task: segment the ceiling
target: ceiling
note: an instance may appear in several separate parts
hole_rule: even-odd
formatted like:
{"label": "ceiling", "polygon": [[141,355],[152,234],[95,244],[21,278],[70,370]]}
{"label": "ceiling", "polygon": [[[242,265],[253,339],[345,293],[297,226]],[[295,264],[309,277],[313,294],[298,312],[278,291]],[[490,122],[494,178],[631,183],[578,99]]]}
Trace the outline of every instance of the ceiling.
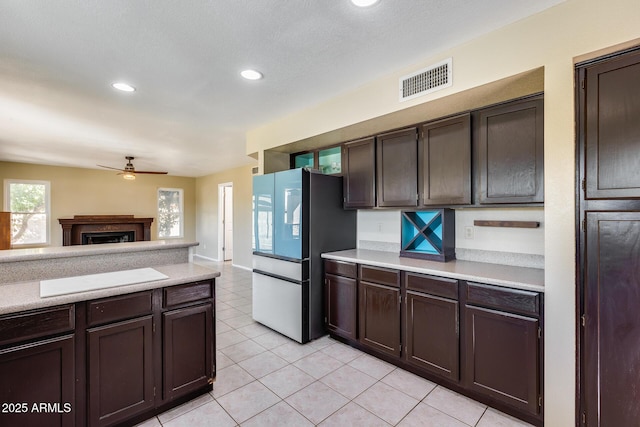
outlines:
{"label": "ceiling", "polygon": [[[140,170],[166,170],[171,175],[197,177],[256,162],[245,151],[245,132],[282,116],[314,105],[449,48],[562,2],[559,0],[383,0],[369,8],[359,9],[346,0],[60,0],[0,0],[0,160],[74,167],[98,168],[96,164],[124,167],[126,154],[137,157],[133,164]],[[252,67],[264,73],[264,79],[252,82],[240,78],[239,71]],[[118,92],[110,86],[115,81],[125,81],[138,89],[132,93]]]}

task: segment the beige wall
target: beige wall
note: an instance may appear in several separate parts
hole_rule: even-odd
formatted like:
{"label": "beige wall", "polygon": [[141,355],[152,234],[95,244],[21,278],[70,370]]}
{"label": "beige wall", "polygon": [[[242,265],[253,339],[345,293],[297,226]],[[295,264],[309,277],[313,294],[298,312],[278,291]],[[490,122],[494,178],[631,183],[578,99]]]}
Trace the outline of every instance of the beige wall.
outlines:
{"label": "beige wall", "polygon": [[219,224],[219,202],[218,198],[219,184],[233,183],[233,256],[232,263],[237,266],[251,268],[252,263],[251,259],[252,207],[252,166],[246,166],[202,177],[196,179],[196,189],[197,209],[196,218],[197,226],[196,235],[200,245],[196,250],[196,254],[218,261],[222,257],[218,252]]}
{"label": "beige wall", "polygon": [[157,189],[162,187],[173,188],[182,188],[184,192],[184,208],[185,214],[184,235],[185,239],[196,240],[196,217],[195,178],[155,175],[138,175],[135,181],[126,181],[114,172],[79,168],[72,168],[5,162],[0,162],[0,200],[4,201],[4,185],[2,184],[5,179],[21,179],[50,181],[51,200],[50,237],[52,246],[62,246],[62,231],[57,218],[69,218],[75,215],[108,214],[131,214],[137,217],[154,217],[151,232],[152,241],[157,239]]}
{"label": "beige wall", "polygon": [[[258,153],[261,160],[263,150],[325,133],[422,103],[431,102],[435,107],[447,102],[447,96],[493,82],[500,79],[540,67],[544,68],[545,114],[545,207],[544,211],[545,295],[545,425],[555,427],[575,425],[575,292],[575,194],[574,62],[597,56],[596,51],[620,44],[640,43],[640,12],[640,3],[636,0],[568,0],[558,6],[425,60],[421,63],[365,85],[356,91],[257,128],[247,133],[247,153]],[[449,57],[453,57],[453,87],[402,104],[397,101],[397,77]]]}

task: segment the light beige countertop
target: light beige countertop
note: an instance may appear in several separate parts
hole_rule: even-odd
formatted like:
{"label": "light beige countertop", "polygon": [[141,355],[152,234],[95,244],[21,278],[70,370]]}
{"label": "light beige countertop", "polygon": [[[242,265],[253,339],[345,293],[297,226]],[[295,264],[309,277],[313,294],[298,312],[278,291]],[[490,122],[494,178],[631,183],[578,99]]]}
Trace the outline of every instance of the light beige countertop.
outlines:
{"label": "light beige countertop", "polygon": [[518,289],[544,292],[544,270],[540,269],[456,260],[445,262],[430,261],[399,256],[398,252],[389,252],[361,249],[348,250],[332,252],[322,254],[323,258],[394,269],[462,280],[508,287]]}
{"label": "light beige countertop", "polygon": [[119,286],[96,290],[42,298],[40,296],[40,281],[30,281],[4,284],[0,285],[0,314],[5,314],[90,300],[152,289],[176,285],[219,277],[219,272],[203,266],[191,263],[175,264],[152,267],[157,271],[166,275],[167,279],[159,280],[136,284]]}
{"label": "light beige countertop", "polygon": [[198,242],[181,239],[162,240],[144,241],[121,243],[112,243],[96,245],[82,245],[35,248],[0,250],[0,263],[49,259],[58,258],[66,258],[82,256],[115,254],[170,249],[187,248],[200,245]]}

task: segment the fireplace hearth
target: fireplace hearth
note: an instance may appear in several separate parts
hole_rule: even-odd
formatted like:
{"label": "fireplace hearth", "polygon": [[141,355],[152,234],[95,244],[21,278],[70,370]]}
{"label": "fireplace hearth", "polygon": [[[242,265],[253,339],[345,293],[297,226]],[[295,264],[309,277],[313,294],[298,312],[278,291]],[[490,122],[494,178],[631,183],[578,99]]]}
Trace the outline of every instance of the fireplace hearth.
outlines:
{"label": "fireplace hearth", "polygon": [[116,243],[136,241],[150,241],[150,228],[153,218],[136,218],[132,215],[77,215],[69,219],[63,218],[59,219],[63,232],[63,246],[108,243]]}

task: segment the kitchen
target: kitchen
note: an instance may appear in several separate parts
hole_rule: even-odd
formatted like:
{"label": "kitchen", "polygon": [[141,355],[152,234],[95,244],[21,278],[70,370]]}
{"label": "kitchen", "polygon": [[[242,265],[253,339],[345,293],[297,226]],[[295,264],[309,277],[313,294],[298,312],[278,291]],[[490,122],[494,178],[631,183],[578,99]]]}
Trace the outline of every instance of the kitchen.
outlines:
{"label": "kitchen", "polygon": [[[492,216],[483,219],[537,221],[544,225],[528,245],[521,236],[503,236],[501,241],[510,245],[510,252],[544,256],[545,284],[545,424],[553,426],[575,425],[576,421],[576,323],[575,224],[575,137],[574,64],[636,45],[638,8],[636,2],[618,1],[604,5],[594,1],[568,1],[548,10],[454,48],[450,48],[426,58],[417,66],[405,67],[387,78],[378,79],[353,92],[338,96],[321,104],[269,122],[248,132],[245,154],[257,154],[260,169],[279,156],[270,149],[318,136],[329,137],[328,145],[339,141],[332,131],[341,130],[347,134],[345,141],[370,134],[358,130],[359,124],[381,117],[380,131],[421,122],[489,104],[461,106],[461,98],[472,96],[482,99],[485,84],[495,83],[494,90],[523,92],[516,87],[500,85],[501,81],[542,67],[545,110],[544,209],[534,207],[530,217],[514,218],[502,209],[503,217]],[[211,213],[218,210],[215,194],[219,183],[234,181],[234,265],[251,268],[251,164],[207,176],[182,179],[169,176],[167,181],[135,181],[136,187],[125,187],[109,180],[112,176],[106,172],[72,167],[26,165],[13,161],[0,164],[2,179],[49,179],[57,196],[52,201],[52,222],[78,214],[115,213],[155,216],[155,192],[157,187],[185,188],[185,238],[201,242],[195,253],[213,259],[218,259],[216,221]],[[397,101],[397,78],[445,57],[454,57],[454,86],[401,105]],[[376,211],[358,212],[358,240],[400,244],[398,212]],[[475,226],[474,239],[464,239],[465,229],[474,220],[472,211],[461,210],[464,219],[455,223],[463,227],[462,233],[456,232],[457,246],[473,249],[485,249],[484,245],[493,241]],[[109,202],[101,205],[96,188],[109,197]],[[57,233],[52,232],[52,243],[59,244]],[[539,75],[531,78],[540,87]],[[488,250],[499,250],[501,246],[497,243]],[[401,124],[388,126],[384,120]],[[129,202],[139,199],[134,209]],[[407,109],[407,117],[402,117],[402,109]],[[98,206],[94,211],[87,204]]]}

